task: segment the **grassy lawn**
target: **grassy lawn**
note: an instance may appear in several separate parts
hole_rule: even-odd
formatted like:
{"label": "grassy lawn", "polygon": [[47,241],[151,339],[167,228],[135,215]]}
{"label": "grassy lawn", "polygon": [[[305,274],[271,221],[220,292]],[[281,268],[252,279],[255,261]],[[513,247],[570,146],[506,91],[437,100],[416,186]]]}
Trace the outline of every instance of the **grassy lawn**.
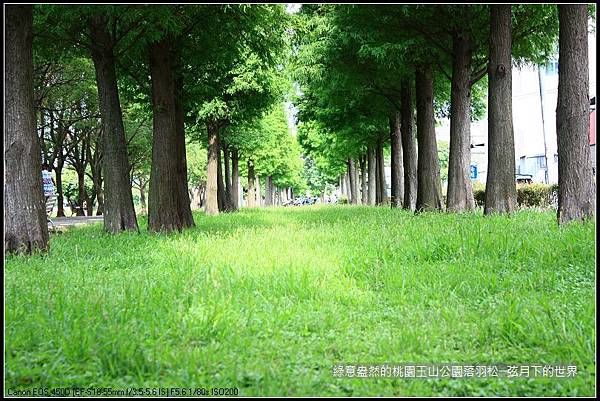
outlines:
{"label": "grassy lawn", "polygon": [[[238,387],[240,396],[281,395],[589,395],[595,394],[595,223],[558,228],[554,213],[521,211],[512,218],[431,213],[415,216],[405,211],[355,206],[324,206],[249,210],[212,217],[195,214],[197,227],[181,234],[161,235],[147,233],[145,220],[140,220],[142,234],[105,235],[100,224],[72,229],[52,237],[49,256],[7,257],[5,268],[5,388],[60,387]],[[343,364],[383,364],[387,363],[540,364],[576,364],[579,371],[574,379],[449,379],[337,378],[332,375],[333,366]]]}

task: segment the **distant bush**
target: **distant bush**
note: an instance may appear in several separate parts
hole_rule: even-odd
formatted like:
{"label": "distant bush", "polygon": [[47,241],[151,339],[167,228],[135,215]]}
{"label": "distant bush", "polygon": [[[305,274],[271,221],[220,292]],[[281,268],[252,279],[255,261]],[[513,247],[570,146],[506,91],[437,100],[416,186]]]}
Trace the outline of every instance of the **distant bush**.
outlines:
{"label": "distant bush", "polygon": [[557,201],[558,185],[556,184],[551,185],[543,184],[522,184],[517,186],[517,202],[520,207],[557,207]]}
{"label": "distant bush", "polygon": [[485,203],[485,188],[481,189],[482,188],[476,188],[478,189],[473,188],[473,194],[476,206],[478,206],[483,207]]}
{"label": "distant bush", "polygon": [[338,199],[338,204],[346,204],[350,203],[348,201],[348,197],[345,195],[341,195]]}
{"label": "distant bush", "polygon": [[[557,208],[558,192],[558,185],[556,184],[549,185],[548,184],[521,184],[517,185],[517,203],[519,207],[529,208],[530,207],[546,208],[551,207]],[[476,205],[482,207],[485,205],[485,187],[475,189],[474,187],[473,194]]]}

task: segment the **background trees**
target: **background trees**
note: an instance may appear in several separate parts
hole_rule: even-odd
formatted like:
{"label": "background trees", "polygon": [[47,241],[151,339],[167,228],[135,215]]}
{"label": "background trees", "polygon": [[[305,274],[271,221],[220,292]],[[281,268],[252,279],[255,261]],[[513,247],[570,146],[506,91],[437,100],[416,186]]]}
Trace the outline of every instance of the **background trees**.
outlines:
{"label": "background trees", "polygon": [[[138,230],[131,187],[138,189],[140,204],[144,210],[148,193],[148,228],[153,231],[179,231],[193,225],[189,196],[196,197],[209,215],[238,209],[244,190],[240,177],[247,181],[247,204],[262,204],[273,205],[306,188],[319,195],[339,187],[351,203],[387,204],[386,189],[390,185],[390,206],[418,210],[426,209],[471,210],[474,206],[469,175],[471,121],[484,115],[489,100],[489,170],[484,213],[514,211],[514,167],[510,104],[510,64],[543,63],[552,52],[558,39],[559,11],[554,5],[516,5],[509,7],[478,5],[304,5],[296,15],[287,15],[282,5],[268,5],[76,5],[36,5],[32,13],[32,42],[10,54],[28,64],[25,47],[32,45],[32,77],[11,70],[12,89],[31,86],[33,96],[29,103],[29,90],[14,93],[21,108],[33,107],[40,156],[55,169],[59,202],[57,215],[64,215],[65,171],[72,171],[77,194],[67,191],[76,214],[104,214],[105,231]],[[570,174],[586,160],[583,119],[578,124],[570,115],[584,116],[585,84],[582,60],[588,57],[582,49],[564,50],[576,37],[584,34],[582,18],[570,8],[561,8],[562,61],[558,124],[564,186],[560,200],[559,221],[590,217],[590,195],[595,190],[586,169],[578,179]],[[436,141],[435,118],[450,117],[450,147]],[[188,146],[206,147],[206,174],[198,173],[200,149],[194,150],[194,168],[188,168]],[[291,100],[297,108],[298,137],[294,139],[288,127],[286,111]],[[14,143],[24,139],[26,125],[13,125]],[[448,177],[447,206],[443,201],[440,181]],[[7,191],[23,199],[12,203],[35,202],[32,196]],[[385,161],[390,160],[391,182],[386,182]],[[580,132],[575,143],[566,132]],[[32,233],[20,232],[16,237],[28,237]],[[29,227],[37,226],[30,214]]]}

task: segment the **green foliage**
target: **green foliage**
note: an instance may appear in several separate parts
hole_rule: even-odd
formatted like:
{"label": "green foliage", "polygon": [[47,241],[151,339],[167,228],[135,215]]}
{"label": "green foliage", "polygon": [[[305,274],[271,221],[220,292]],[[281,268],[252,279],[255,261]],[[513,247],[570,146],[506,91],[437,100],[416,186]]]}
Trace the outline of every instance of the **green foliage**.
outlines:
{"label": "green foliage", "polygon": [[[140,233],[104,234],[100,223],[51,236],[49,255],[5,258],[5,388],[104,387],[114,388],[188,387],[190,383],[210,383],[211,387],[238,387],[240,396],[484,396],[593,396],[596,388],[595,308],[595,222],[558,227],[554,212],[518,211],[513,217],[464,214],[424,213],[416,216],[408,211],[346,205],[248,210],[211,217],[195,213],[196,228],[166,236],[146,232],[146,218],[140,217]],[[341,364],[393,364],[407,361],[411,363],[510,364],[575,364],[578,372],[574,378],[443,380],[341,379],[332,377],[332,367]]]}
{"label": "green foliage", "polygon": [[198,143],[196,142],[189,142],[186,146],[187,173],[188,181],[188,188],[196,188],[206,183],[207,175],[207,150]]}
{"label": "green foliage", "polygon": [[[520,208],[557,208],[558,185],[554,184],[550,185],[546,184],[534,183],[536,184],[521,184],[517,185],[517,203]],[[473,193],[477,206],[483,207],[485,204],[485,186],[481,185],[473,188]]]}
{"label": "green foliage", "polygon": [[438,139],[437,143],[439,163],[440,163],[440,177],[442,182],[448,182],[448,176],[449,154],[449,144],[447,141],[439,140]]}
{"label": "green foliage", "polygon": [[558,185],[536,184],[522,184],[517,186],[517,201],[520,207],[552,207],[553,206],[554,197],[558,190]]}

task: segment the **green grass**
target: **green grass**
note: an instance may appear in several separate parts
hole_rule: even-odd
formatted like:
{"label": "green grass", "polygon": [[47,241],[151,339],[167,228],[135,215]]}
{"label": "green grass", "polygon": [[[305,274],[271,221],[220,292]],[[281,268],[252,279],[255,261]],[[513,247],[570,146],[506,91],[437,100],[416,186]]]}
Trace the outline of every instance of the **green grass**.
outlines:
{"label": "green grass", "polygon": [[[5,271],[5,388],[58,387],[238,387],[240,396],[361,395],[513,395],[595,395],[595,223],[558,228],[554,213],[520,211],[511,217],[482,217],[481,213],[465,214],[426,213],[418,216],[399,210],[353,206],[247,210],[213,217],[195,214],[197,227],[175,235],[148,234],[144,218],[140,218],[142,234],[106,235],[99,223],[52,236],[49,256],[7,257]],[[577,364],[579,374],[573,379],[521,379],[423,380],[334,378],[333,365],[362,363]]]}

